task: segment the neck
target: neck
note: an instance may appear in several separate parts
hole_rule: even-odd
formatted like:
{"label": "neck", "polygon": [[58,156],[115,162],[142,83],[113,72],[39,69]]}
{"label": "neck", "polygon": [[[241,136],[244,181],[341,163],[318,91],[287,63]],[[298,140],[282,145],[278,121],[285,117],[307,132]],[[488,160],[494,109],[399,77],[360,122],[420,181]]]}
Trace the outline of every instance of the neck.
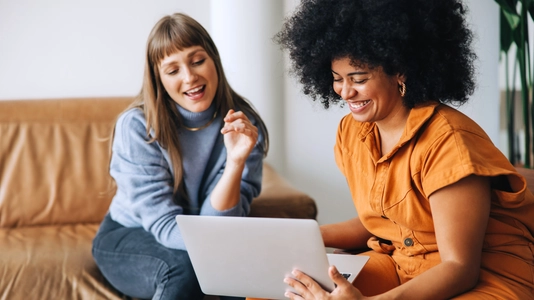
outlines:
{"label": "neck", "polygon": [[403,105],[401,105],[396,108],[390,116],[385,119],[375,122],[378,128],[381,135],[386,135],[393,136],[400,132],[401,133],[403,132],[407,122],[410,111],[411,110],[407,108]]}
{"label": "neck", "polygon": [[175,104],[181,117],[181,127],[187,130],[196,131],[206,128],[213,123],[217,116],[216,109],[215,105],[213,104],[207,109],[203,111],[198,112],[194,112],[187,110],[179,105]]}
{"label": "neck", "polygon": [[405,129],[409,114],[410,110],[403,105],[397,109],[391,117],[386,120],[380,122],[376,122],[380,136],[381,148],[382,155],[389,153],[394,146],[398,143]]}
{"label": "neck", "polygon": [[201,130],[208,127],[215,119],[217,115],[217,111],[215,111],[212,118],[205,124],[201,126],[197,127],[188,127],[184,125],[181,125],[187,130],[192,131],[196,131]]}

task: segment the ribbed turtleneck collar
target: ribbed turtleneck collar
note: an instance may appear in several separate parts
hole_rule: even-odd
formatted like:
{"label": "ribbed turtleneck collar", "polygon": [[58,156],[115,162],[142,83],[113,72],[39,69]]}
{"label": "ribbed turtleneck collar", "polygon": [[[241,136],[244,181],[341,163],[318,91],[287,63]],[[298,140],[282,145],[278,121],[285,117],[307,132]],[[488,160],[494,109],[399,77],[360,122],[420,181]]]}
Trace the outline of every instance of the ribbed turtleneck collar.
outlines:
{"label": "ribbed turtleneck collar", "polygon": [[182,117],[183,122],[185,126],[190,127],[200,127],[208,123],[212,119],[215,112],[215,102],[212,102],[209,108],[204,111],[200,112],[192,112],[184,108],[177,104],[176,105],[178,111]]}

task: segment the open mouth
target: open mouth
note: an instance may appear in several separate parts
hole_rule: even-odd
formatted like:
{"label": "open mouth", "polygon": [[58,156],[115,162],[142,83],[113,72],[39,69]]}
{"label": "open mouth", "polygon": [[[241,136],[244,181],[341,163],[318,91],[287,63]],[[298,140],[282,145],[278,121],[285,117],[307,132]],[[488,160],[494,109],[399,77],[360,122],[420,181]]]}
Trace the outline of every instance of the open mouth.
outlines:
{"label": "open mouth", "polygon": [[370,103],[370,100],[366,100],[364,101],[350,102],[348,103],[351,108],[354,109],[358,109],[362,107],[363,107],[369,103]]}
{"label": "open mouth", "polygon": [[193,97],[200,94],[204,92],[206,86],[204,85],[197,87],[187,91],[187,92],[183,93],[186,94],[188,96]]}

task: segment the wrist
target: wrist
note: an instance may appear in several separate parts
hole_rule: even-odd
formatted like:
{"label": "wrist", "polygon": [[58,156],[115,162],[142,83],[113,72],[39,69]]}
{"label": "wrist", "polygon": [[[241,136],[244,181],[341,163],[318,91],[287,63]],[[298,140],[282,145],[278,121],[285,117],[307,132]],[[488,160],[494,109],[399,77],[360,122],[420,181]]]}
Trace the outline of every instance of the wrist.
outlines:
{"label": "wrist", "polygon": [[241,173],[244,169],[246,160],[241,160],[229,159],[227,158],[225,169],[225,170],[239,172]]}

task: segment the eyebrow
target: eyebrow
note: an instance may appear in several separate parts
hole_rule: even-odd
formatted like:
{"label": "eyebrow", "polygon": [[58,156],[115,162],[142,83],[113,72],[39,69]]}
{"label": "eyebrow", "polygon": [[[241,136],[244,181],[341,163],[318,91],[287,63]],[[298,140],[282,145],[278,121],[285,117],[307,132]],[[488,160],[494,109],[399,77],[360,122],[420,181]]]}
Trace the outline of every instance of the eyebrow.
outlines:
{"label": "eyebrow", "polygon": [[[354,71],[356,72],[352,72],[347,74],[348,76],[357,75],[362,75],[367,74],[370,72],[362,71]],[[332,70],[331,71],[331,72],[337,75],[339,75],[338,73]]]}
{"label": "eyebrow", "polygon": [[201,49],[197,49],[189,53],[187,56],[190,57],[194,56],[196,53],[201,52],[206,52],[204,49],[200,48]]}

